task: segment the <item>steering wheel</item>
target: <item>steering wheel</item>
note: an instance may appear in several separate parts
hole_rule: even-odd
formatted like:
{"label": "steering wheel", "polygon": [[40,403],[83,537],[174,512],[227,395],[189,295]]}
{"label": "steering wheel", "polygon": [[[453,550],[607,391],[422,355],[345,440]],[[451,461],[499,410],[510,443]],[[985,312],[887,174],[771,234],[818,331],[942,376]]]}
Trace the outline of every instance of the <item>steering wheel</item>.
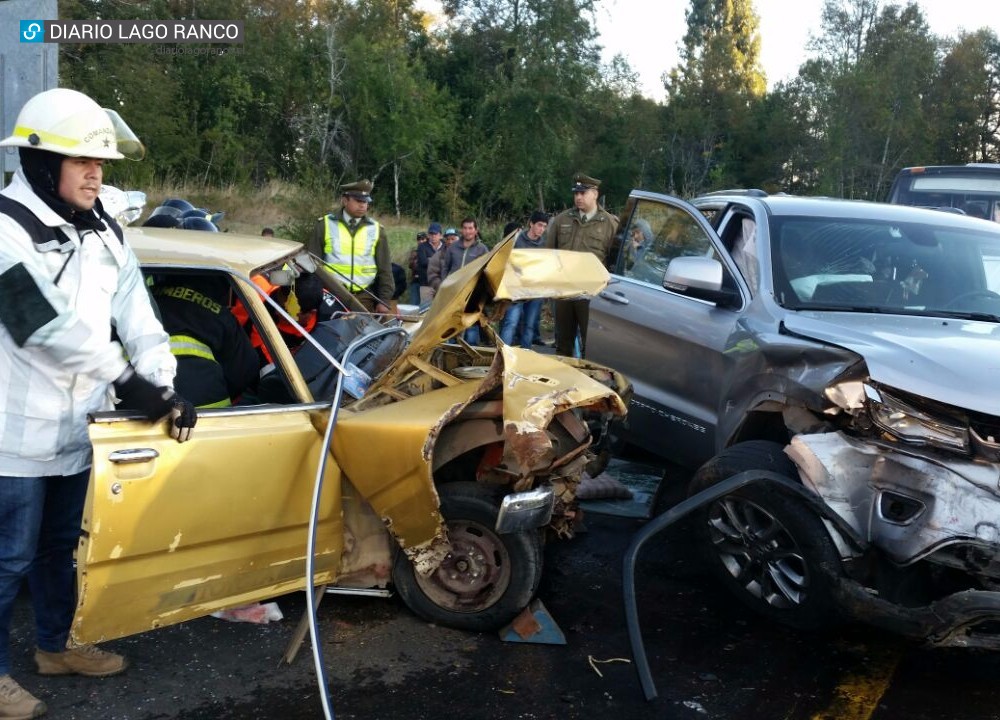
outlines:
{"label": "steering wheel", "polygon": [[1000,294],[989,290],[981,289],[963,293],[949,301],[944,307],[946,309],[952,309],[969,301],[980,300],[992,300],[996,301],[1000,300]]}

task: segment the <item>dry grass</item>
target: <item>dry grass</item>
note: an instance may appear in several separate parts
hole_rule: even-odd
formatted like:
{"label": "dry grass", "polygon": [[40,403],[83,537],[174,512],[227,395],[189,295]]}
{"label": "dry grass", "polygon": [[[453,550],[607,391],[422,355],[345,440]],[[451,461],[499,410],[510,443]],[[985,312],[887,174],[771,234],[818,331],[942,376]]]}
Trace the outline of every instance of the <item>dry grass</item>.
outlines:
{"label": "dry grass", "polygon": [[199,184],[161,184],[145,188],[148,200],[147,210],[152,210],[168,198],[183,198],[198,207],[203,207],[213,212],[225,211],[225,217],[221,224],[224,229],[234,232],[249,234],[259,234],[262,228],[269,227],[276,229],[290,227],[300,220],[298,214],[314,204],[319,204],[318,199],[310,197],[297,186],[273,180],[265,186],[252,190],[232,185],[223,187],[209,188]]}
{"label": "dry grass", "polygon": [[[236,186],[210,188],[197,184],[160,184],[143,188],[147,195],[147,214],[168,198],[183,198],[195,205],[213,212],[226,212],[219,226],[225,231],[253,235],[258,235],[264,227],[272,227],[278,237],[305,242],[313,230],[317,218],[334,209],[338,200],[332,195],[324,197],[319,193],[307,191],[297,186],[279,181],[273,181],[262,187],[250,190]],[[385,226],[388,233],[394,261],[404,264],[410,250],[414,246],[416,232],[426,228],[427,221],[404,218],[398,221],[392,215],[381,216],[376,209],[375,215]]]}

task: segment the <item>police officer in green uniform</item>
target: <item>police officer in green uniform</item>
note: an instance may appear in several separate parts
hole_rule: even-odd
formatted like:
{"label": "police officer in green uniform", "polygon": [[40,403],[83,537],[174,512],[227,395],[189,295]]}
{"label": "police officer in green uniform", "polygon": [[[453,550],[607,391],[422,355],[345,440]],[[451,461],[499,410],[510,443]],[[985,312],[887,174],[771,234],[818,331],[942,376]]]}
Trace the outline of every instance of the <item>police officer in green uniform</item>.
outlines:
{"label": "police officer in green uniform", "polygon": [[[559,214],[549,224],[545,238],[545,247],[593,253],[605,264],[618,226],[617,218],[598,206],[598,190],[601,180],[579,173],[574,178],[573,188],[574,207]],[[578,335],[580,356],[585,355],[587,326],[589,321],[589,299],[555,301],[556,354],[574,356],[574,347]]]}
{"label": "police officer in green uniform", "polygon": [[341,185],[342,208],[340,212],[328,214],[318,219],[310,247],[313,253],[322,257],[337,277],[369,312],[388,313],[394,292],[391,255],[388,239],[382,225],[367,215],[373,185],[370,180],[360,180],[352,183]]}

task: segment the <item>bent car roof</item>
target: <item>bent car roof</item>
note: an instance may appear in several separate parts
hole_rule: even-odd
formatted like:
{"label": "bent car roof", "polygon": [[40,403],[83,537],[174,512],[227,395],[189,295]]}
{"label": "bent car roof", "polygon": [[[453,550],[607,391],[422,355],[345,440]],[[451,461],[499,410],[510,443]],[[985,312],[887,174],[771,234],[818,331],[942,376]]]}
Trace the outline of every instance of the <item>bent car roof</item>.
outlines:
{"label": "bent car roof", "polygon": [[273,238],[230,233],[222,233],[142,227],[125,227],[124,231],[127,240],[143,265],[187,266],[201,268],[227,269],[243,275],[250,275],[254,269],[275,263],[295,252],[302,250],[303,246],[297,242]]}

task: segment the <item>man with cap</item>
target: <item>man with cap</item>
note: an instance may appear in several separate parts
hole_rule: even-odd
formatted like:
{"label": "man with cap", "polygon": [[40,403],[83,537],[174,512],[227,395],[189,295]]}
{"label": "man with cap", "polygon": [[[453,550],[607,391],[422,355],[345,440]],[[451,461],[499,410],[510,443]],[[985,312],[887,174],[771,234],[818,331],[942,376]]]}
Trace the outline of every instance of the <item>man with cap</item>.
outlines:
{"label": "man with cap", "polygon": [[[572,189],[575,206],[556,216],[547,227],[545,247],[593,253],[605,264],[618,224],[617,218],[598,206],[598,190],[601,180],[579,173],[574,178]],[[585,355],[587,326],[589,321],[589,299],[555,301],[556,353],[572,357],[578,336],[580,357]]]}
{"label": "man with cap", "polygon": [[443,277],[443,271],[442,266],[445,253],[448,247],[455,243],[459,237],[458,231],[450,226],[445,232],[442,246],[428,261],[427,273],[428,283],[430,287],[430,298],[433,298],[441,284]]}
{"label": "man with cap", "polygon": [[369,312],[388,313],[395,288],[392,270],[391,252],[386,234],[382,225],[367,215],[371,199],[372,181],[360,180],[352,183],[341,185],[342,208],[337,214],[330,213],[318,219],[309,248],[314,254],[321,256],[341,282]]}
{"label": "man with cap", "polygon": [[421,305],[430,302],[434,294],[434,289],[431,284],[428,274],[428,265],[431,260],[444,246],[442,228],[439,222],[431,222],[427,231],[427,241],[417,246],[417,256],[415,264],[415,276],[419,285],[419,301]]}

